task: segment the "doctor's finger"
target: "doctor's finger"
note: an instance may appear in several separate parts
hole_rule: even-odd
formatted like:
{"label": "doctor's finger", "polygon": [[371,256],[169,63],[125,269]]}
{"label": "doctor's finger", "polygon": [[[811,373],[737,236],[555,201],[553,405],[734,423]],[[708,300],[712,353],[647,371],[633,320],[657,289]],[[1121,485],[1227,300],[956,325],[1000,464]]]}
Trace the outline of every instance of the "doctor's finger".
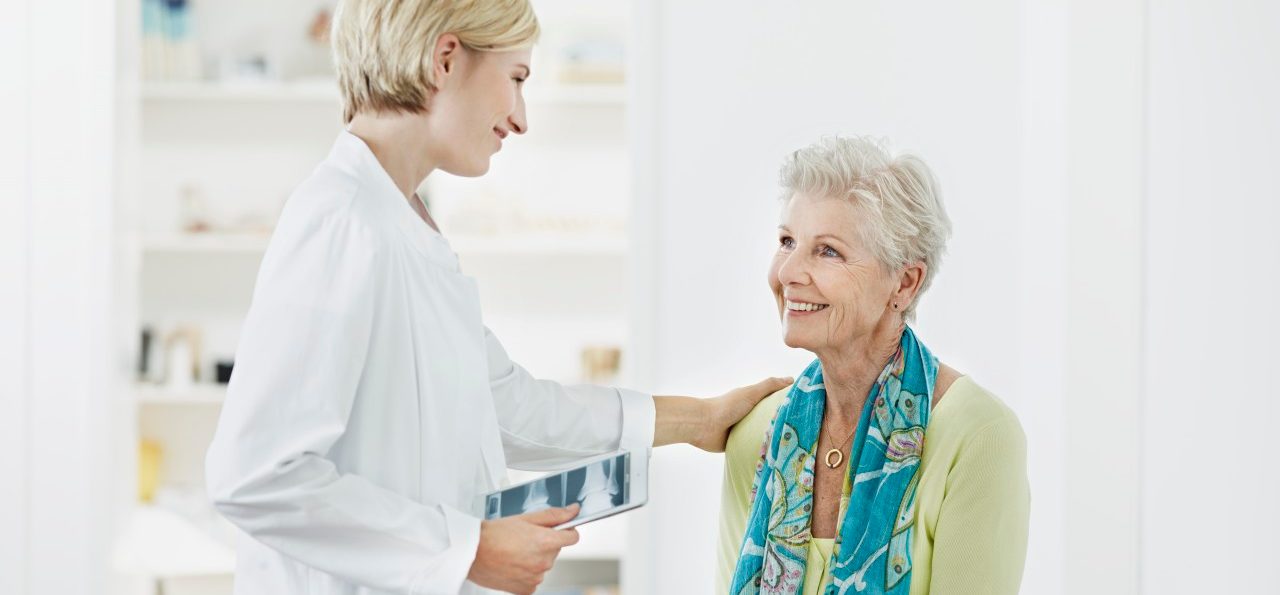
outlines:
{"label": "doctor's finger", "polygon": [[575,527],[570,529],[560,530],[555,531],[557,540],[561,547],[567,547],[578,543],[580,539],[580,535]]}
{"label": "doctor's finger", "polygon": [[792,382],[791,378],[777,377],[771,377],[733,391],[733,393],[758,401],[776,392],[789,386]]}
{"label": "doctor's finger", "polygon": [[789,386],[795,381],[791,378],[787,377],[771,377],[763,380],[756,384],[757,387],[769,394],[773,393]]}
{"label": "doctor's finger", "polygon": [[534,543],[536,547],[545,551],[550,551],[557,552],[562,548],[578,543],[579,535],[576,529],[571,529],[559,530],[548,528],[538,528]]}
{"label": "doctor's finger", "polygon": [[523,514],[518,517],[530,523],[545,527],[553,527],[569,521],[578,515],[579,505],[575,503],[567,507],[561,508],[551,508]]}

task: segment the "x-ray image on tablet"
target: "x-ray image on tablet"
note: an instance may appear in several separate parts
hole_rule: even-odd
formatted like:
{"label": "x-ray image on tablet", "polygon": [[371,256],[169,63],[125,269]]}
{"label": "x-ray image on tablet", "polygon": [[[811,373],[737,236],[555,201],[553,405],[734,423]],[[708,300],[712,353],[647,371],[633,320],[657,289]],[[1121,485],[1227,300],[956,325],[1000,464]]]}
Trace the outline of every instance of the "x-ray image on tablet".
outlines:
{"label": "x-ray image on tablet", "polygon": [[647,500],[647,458],[628,451],[620,451],[588,461],[576,468],[521,484],[487,495],[485,502],[485,519],[493,519],[517,515],[553,507],[563,507],[577,502],[581,507],[579,513],[574,519],[556,528],[568,528],[642,506]]}

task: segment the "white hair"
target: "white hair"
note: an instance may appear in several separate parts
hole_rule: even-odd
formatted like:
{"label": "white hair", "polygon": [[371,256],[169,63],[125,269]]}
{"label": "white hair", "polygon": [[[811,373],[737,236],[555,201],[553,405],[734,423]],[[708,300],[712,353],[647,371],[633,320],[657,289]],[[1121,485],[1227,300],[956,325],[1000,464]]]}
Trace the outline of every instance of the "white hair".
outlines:
{"label": "white hair", "polygon": [[781,168],[781,184],[784,190],[783,201],[798,193],[849,200],[861,212],[863,224],[855,231],[882,264],[891,272],[915,262],[922,262],[927,266],[919,291],[904,311],[905,320],[914,320],[917,303],[936,275],[951,232],[951,224],[938,191],[938,185],[930,169],[920,158],[907,154],[893,156],[886,143],[866,137],[824,137],[815,143],[792,153]]}

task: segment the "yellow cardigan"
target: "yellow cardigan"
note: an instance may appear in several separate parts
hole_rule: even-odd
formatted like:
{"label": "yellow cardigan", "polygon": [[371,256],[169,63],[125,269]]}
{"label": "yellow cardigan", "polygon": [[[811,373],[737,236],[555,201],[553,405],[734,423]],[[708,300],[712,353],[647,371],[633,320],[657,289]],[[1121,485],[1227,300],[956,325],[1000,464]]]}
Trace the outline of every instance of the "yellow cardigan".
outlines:
{"label": "yellow cardigan", "polygon": [[[1025,436],[1014,413],[1000,400],[965,376],[957,379],[937,403],[928,426],[918,487],[910,594],[1015,594],[1019,589],[1026,553],[1030,499],[1026,470]],[[730,434],[727,445],[722,490],[718,554],[717,593],[727,593],[748,519],[750,493],[766,430],[787,391],[780,391],[761,402]],[[831,553],[833,539],[812,539],[809,550],[804,595],[818,594]]]}

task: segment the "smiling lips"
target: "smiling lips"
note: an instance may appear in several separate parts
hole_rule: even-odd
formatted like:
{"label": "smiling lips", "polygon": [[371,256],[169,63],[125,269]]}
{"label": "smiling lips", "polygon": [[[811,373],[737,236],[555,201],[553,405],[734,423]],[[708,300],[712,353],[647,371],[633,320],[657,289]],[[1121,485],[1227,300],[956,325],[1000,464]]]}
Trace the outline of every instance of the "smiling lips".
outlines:
{"label": "smiling lips", "polygon": [[823,304],[800,302],[789,300],[785,300],[785,306],[788,314],[803,314],[820,311],[829,307],[829,304]]}

